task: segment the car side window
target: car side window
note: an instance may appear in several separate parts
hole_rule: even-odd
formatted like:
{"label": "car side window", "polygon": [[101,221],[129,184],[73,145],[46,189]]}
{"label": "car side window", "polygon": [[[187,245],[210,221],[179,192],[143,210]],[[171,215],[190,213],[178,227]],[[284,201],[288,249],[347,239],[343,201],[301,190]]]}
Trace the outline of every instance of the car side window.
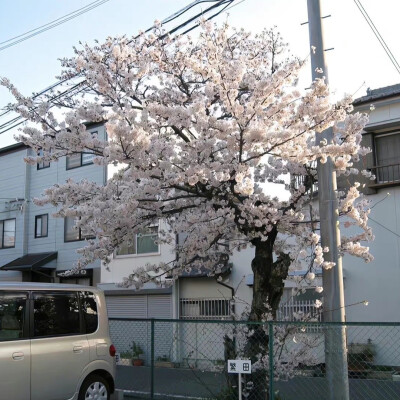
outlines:
{"label": "car side window", "polygon": [[83,316],[85,324],[87,334],[92,333],[96,331],[98,326],[98,315],[97,308],[96,297],[93,293],[89,292],[81,292],[81,301]]}
{"label": "car side window", "polygon": [[60,336],[64,335],[81,334],[80,323],[79,302],[77,292],[57,292],[47,293],[33,293],[34,309],[33,336],[37,337]]}
{"label": "car side window", "polygon": [[23,293],[0,293],[0,341],[6,341],[24,338],[25,313],[27,301],[27,294]]}

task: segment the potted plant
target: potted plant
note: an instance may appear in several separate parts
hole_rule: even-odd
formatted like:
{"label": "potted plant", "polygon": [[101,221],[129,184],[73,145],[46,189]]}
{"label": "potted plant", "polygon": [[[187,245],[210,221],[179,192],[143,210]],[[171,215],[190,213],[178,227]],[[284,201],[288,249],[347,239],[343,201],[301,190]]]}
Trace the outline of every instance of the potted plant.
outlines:
{"label": "potted plant", "polygon": [[144,353],[142,349],[138,343],[137,345],[135,341],[132,341],[132,345],[130,346],[132,357],[132,364],[135,366],[142,366],[144,365],[144,361],[143,357]]}
{"label": "potted plant", "polygon": [[132,352],[128,350],[126,351],[122,351],[120,354],[120,356],[118,364],[121,365],[129,366],[131,363],[132,356]]}
{"label": "potted plant", "polygon": [[157,367],[161,367],[174,368],[175,366],[174,364],[167,355],[162,355],[164,356],[159,356],[155,362],[155,366]]}
{"label": "potted plant", "polygon": [[400,381],[400,371],[397,371],[393,373],[392,376],[392,380],[395,381]]}

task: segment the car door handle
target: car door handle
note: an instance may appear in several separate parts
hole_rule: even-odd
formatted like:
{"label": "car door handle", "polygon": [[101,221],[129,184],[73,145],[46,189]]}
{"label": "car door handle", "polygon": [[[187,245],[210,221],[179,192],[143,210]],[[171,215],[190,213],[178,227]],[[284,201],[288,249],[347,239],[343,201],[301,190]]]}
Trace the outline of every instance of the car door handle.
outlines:
{"label": "car door handle", "polygon": [[15,360],[23,360],[24,358],[24,353],[22,352],[16,352],[12,354],[12,358]]}
{"label": "car door handle", "polygon": [[73,352],[76,353],[82,353],[83,351],[83,346],[74,346],[73,348]]}

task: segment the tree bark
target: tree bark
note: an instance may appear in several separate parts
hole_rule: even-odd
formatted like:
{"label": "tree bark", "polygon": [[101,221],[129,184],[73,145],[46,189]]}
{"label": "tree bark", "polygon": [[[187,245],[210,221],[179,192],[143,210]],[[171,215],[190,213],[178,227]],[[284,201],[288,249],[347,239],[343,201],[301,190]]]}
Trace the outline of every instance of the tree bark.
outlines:
{"label": "tree bark", "polygon": [[268,311],[272,314],[273,319],[276,319],[277,312],[284,288],[284,281],[287,276],[290,263],[290,257],[286,254],[281,253],[275,261],[273,259],[273,247],[276,237],[276,232],[271,232],[270,238],[264,242],[259,239],[255,239],[251,242],[255,247],[255,256],[252,262],[252,268],[254,276],[253,291],[253,298],[249,320],[254,321],[261,321]]}
{"label": "tree bark", "polygon": [[[265,320],[266,314],[271,314],[273,320],[276,319],[278,309],[284,288],[284,281],[287,276],[290,263],[290,257],[286,254],[280,254],[276,260],[273,259],[274,253],[273,248],[277,234],[276,229],[271,231],[267,241],[262,241],[259,239],[255,239],[251,242],[255,247],[255,256],[252,262],[252,268],[254,276],[253,291],[253,297],[249,321],[261,321]],[[246,346],[246,355],[255,363],[261,355],[267,355],[269,351],[269,338],[266,327],[262,325],[248,325],[252,332],[248,340]],[[267,381],[268,371],[264,369],[259,369],[252,374],[251,379],[253,384],[248,396],[248,400],[264,400],[268,398],[268,388]]]}

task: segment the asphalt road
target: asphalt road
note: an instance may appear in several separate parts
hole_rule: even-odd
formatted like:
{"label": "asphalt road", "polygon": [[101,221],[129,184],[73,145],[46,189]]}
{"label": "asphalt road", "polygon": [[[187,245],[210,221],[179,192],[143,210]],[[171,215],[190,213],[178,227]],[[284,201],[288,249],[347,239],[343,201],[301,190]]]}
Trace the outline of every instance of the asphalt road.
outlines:
{"label": "asphalt road", "polygon": [[[157,399],[185,399],[192,400],[208,398],[212,398],[220,392],[226,385],[225,375],[221,373],[187,369],[155,368],[154,375],[154,394]],[[328,387],[324,378],[316,377],[297,377],[285,382],[276,382],[274,387],[279,393],[281,400],[327,400]],[[350,400],[400,400],[400,382],[394,382],[390,380],[366,379],[349,379],[350,395]],[[145,367],[117,366],[116,388],[125,392],[125,398],[137,397],[150,398],[151,368]],[[116,395],[114,400],[121,400]]]}

